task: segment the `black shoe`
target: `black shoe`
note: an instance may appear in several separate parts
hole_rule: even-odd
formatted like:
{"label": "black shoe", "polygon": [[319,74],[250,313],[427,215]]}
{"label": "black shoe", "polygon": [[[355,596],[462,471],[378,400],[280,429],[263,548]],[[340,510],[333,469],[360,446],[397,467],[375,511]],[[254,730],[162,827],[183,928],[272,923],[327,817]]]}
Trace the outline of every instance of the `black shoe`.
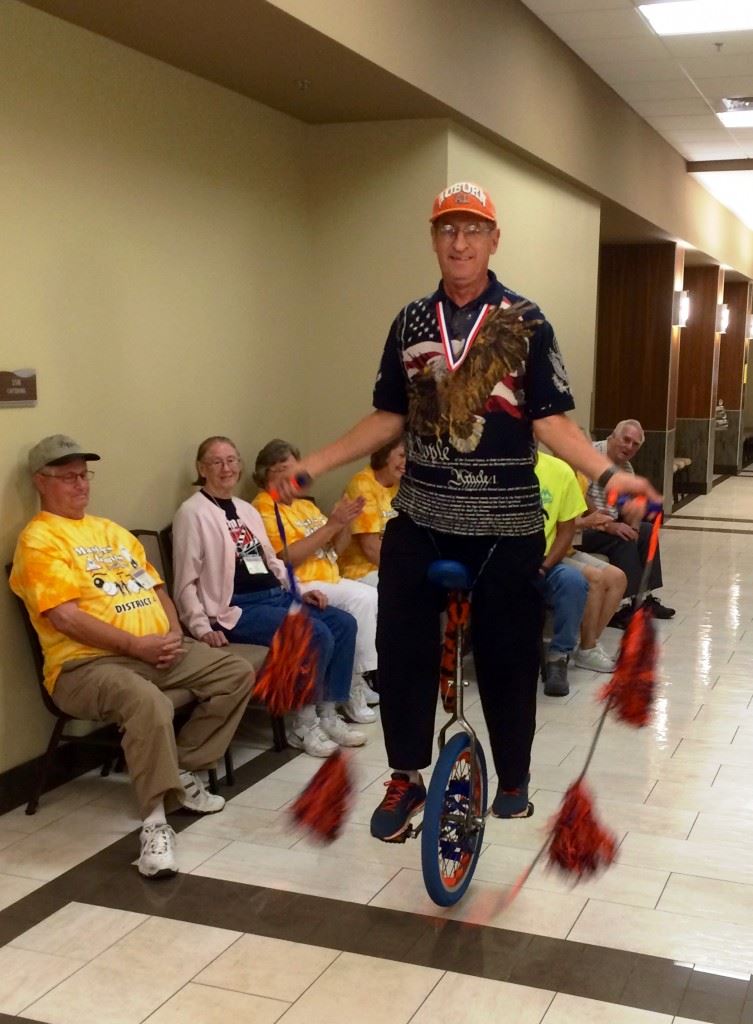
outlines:
{"label": "black shoe", "polygon": [[634,611],[632,604],[629,604],[622,607],[612,616],[607,625],[610,627],[622,630],[626,630]]}
{"label": "black shoe", "polygon": [[382,801],[371,817],[370,830],[372,836],[385,842],[402,841],[401,837],[409,830],[411,818],[423,808],[426,798],[426,789],[422,782],[411,783],[408,774],[401,772],[393,772],[390,781],[385,784],[387,791]]}
{"label": "black shoe", "polygon": [[546,665],[547,675],[544,685],[544,692],[546,696],[561,697],[569,695],[569,685],[567,671],[569,656],[566,655],[561,658],[556,660],[548,660]]}
{"label": "black shoe", "polygon": [[645,604],[650,608],[654,618],[665,620],[671,619],[676,614],[676,610],[664,605],[652,594],[648,594],[645,600]]}

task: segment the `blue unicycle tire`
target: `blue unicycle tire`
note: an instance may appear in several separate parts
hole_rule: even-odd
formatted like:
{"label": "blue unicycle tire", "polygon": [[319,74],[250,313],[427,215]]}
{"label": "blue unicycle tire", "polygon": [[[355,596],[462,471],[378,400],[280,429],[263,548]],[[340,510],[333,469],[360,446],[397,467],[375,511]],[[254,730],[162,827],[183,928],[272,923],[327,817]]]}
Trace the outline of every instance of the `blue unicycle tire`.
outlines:
{"label": "blue unicycle tire", "polygon": [[424,810],[421,837],[422,869],[425,886],[430,897],[439,906],[451,906],[461,899],[472,879],[481,850],[484,830],[488,784],[485,758],[480,742],[476,746],[478,768],[473,797],[473,814],[483,820],[479,828],[468,834],[463,826],[447,816],[465,816],[470,797],[470,737],[461,731],[449,740],[439,755],[429,786]]}

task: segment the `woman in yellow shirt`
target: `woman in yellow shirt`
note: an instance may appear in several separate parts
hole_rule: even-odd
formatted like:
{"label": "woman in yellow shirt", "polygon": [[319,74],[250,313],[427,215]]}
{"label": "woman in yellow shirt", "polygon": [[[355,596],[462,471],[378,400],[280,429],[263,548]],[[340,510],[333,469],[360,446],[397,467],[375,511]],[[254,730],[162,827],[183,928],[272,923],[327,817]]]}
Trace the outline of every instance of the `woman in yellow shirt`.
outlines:
{"label": "woman in yellow shirt", "polygon": [[373,586],[377,586],[382,539],[387,522],[396,514],[391,505],[405,470],[406,457],[404,440],[400,437],[372,454],[369,467],[365,467],[353,476],[345,491],[346,498],[353,500],[362,498],[364,503],[361,511],[351,524],[351,540],[338,559],[341,574],[348,579],[355,579]]}
{"label": "woman in yellow shirt", "polygon": [[[313,589],[323,592],[332,606],[348,612],[357,620],[355,660],[350,696],[342,708],[349,719],[360,724],[376,722],[376,713],[367,705],[378,703],[379,695],[368,687],[363,675],[377,670],[376,637],[377,595],[376,590],[357,581],[342,578],[338,566],[338,554],[350,541],[350,525],[362,511],[363,499],[340,498],[329,517],[325,516],[310,498],[298,497],[277,506],[283,525],[287,555],[304,592]],[[282,557],[284,544],[275,513],[275,503],[269,491],[277,479],[289,475],[289,469],[300,457],[299,450],[285,440],[273,439],[258,453],[253,478],[261,489],[252,503],[261,516],[274,551]]]}

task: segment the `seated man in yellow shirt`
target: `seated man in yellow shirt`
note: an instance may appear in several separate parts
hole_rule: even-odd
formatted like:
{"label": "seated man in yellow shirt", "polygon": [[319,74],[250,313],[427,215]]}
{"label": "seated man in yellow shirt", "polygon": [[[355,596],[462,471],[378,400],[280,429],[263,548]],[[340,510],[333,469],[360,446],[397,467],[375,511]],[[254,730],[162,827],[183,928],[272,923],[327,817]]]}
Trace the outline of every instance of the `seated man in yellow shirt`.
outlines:
{"label": "seated man in yellow shirt", "polygon": [[546,601],[554,608],[554,636],[550,646],[545,694],[562,696],[568,692],[567,667],[571,656],[576,667],[599,672],[612,672],[616,664],[598,642],[604,627],[623,595],[626,579],[618,569],[572,548],[572,541],[584,518],[589,522],[583,489],[571,467],[561,460],[539,451],[535,468],[540,487],[542,504],[545,515],[546,555],[541,572]]}
{"label": "seated man in yellow shirt", "polygon": [[[183,636],[175,608],[156,570],[147,561],[143,547],[135,537],[114,522],[87,514],[92,473],[86,463],[101,459],[64,434],[45,438],[29,452],[29,468],[42,507],[19,535],[10,580],[13,591],[23,600],[43,648],[46,686],[59,710],[75,718],[116,723],[123,732],[122,747],[143,819],[139,873],[152,879],[176,874],[173,829],[166,823],[165,800],[170,797],[197,814],[222,811],[224,799],[207,791],[197,772],[212,767],[228,748],[249,698],[254,677],[245,661]],[[189,689],[198,704],[176,739],[173,729],[173,705],[164,690]]]}
{"label": "seated man in yellow shirt", "polygon": [[[325,516],[311,499],[300,497],[277,505],[283,525],[288,557],[303,590],[314,589],[323,592],[332,606],[348,612],[357,620],[355,660],[350,696],[343,709],[348,718],[360,724],[370,724],[376,720],[376,714],[368,705],[379,703],[379,697],[368,685],[363,675],[377,670],[376,638],[377,590],[358,581],[342,578],[338,566],[338,555],[351,540],[351,525],[363,509],[363,499],[340,498],[329,517]],[[253,477],[260,490],[252,503],[261,515],[271,544],[278,556],[283,557],[283,539],[277,521],[274,501],[269,492],[277,479],[287,477],[300,456],[299,450],[285,440],[273,439],[257,455]]]}
{"label": "seated man in yellow shirt", "polygon": [[398,513],[392,508],[392,500],[397,492],[400,480],[405,471],[405,446],[403,438],[399,437],[372,454],[369,465],[354,475],[346,487],[345,496],[352,500],[362,497],[364,504],[362,510],[351,524],[351,541],[339,557],[340,571],[344,577],[377,587],[382,538],[387,522]]}

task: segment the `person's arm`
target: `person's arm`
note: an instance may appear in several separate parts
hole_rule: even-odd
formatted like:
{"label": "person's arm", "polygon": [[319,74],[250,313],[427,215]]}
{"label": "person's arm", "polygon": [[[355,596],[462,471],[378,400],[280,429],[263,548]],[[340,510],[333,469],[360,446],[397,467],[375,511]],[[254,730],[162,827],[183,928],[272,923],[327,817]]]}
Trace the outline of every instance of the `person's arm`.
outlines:
{"label": "person's arm", "polygon": [[405,415],[382,410],[375,410],[364,418],[332,444],[305,456],[291,471],[289,480],[277,480],[276,487],[282,501],[290,502],[298,493],[298,488],[292,481],[298,474],[305,473],[314,479],[334,469],[360,458],[377,450],[404,433],[405,423]]}
{"label": "person's arm", "polygon": [[174,660],[182,642],[182,634],[178,637],[171,633],[165,635],[151,634],[139,637],[99,620],[80,609],[76,601],[71,599],[43,613],[57,631],[83,645],[107,651],[117,655],[134,658],[159,667],[166,667]]}
{"label": "person's arm", "polygon": [[[613,466],[608,457],[598,452],[582,433],[579,427],[564,414],[557,414],[533,420],[533,428],[536,439],[550,449],[554,454],[585,474],[590,480],[598,480],[602,473]],[[647,496],[651,501],[661,502],[661,496],[645,478],[619,470],[610,478],[607,489],[622,494]]]}
{"label": "person's arm", "polygon": [[370,563],[379,566],[380,557],[382,542],[382,535],[374,533],[356,534],[355,539],[364,555]]}
{"label": "person's arm", "polygon": [[173,557],[175,605],[180,619],[194,638],[205,642],[212,646],[224,646],[222,640],[216,636],[198,593],[198,581],[203,565],[203,557],[198,518],[192,510],[183,505],[176,513],[173,524]]}
{"label": "person's arm", "polygon": [[555,536],[549,552],[544,560],[541,568],[546,572],[555,566],[566,556],[572,545],[576,530],[576,519],[566,520],[568,521],[557,522]]}

